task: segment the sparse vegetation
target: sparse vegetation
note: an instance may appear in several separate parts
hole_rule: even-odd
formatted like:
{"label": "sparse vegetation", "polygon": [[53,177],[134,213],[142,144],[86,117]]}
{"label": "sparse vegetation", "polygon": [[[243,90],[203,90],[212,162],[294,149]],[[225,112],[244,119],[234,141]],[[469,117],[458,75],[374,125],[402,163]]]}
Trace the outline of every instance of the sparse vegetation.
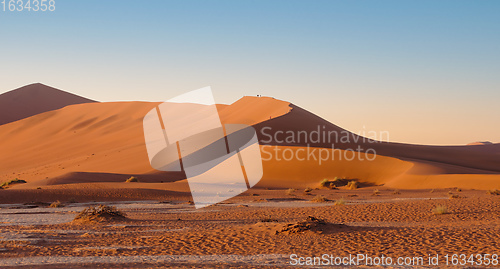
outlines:
{"label": "sparse vegetation", "polygon": [[293,194],[296,190],[297,189],[289,188],[291,189],[287,189],[285,192],[285,194],[289,195],[293,195]]}
{"label": "sparse vegetation", "polygon": [[401,194],[399,190],[394,190],[392,193],[392,194],[397,195]]}
{"label": "sparse vegetation", "polygon": [[138,178],[133,176],[132,176],[126,180],[127,183],[134,182],[139,182]]}
{"label": "sparse vegetation", "polygon": [[358,188],[358,182],[354,181],[349,181],[347,185],[348,189],[353,190]]}
{"label": "sparse vegetation", "polygon": [[280,229],[275,231],[275,234],[295,234],[302,233],[306,231],[311,231],[320,233],[324,233],[326,229],[334,227],[343,227],[343,224],[335,225],[335,226],[331,224],[326,222],[326,220],[313,217],[314,216],[309,216],[305,221],[294,223],[290,223],[286,224]]}
{"label": "sparse vegetation", "polygon": [[334,205],[345,205],[346,202],[344,198],[341,198],[337,200],[334,202]]}
{"label": "sparse vegetation", "polygon": [[446,214],[450,213],[449,212],[446,206],[442,205],[438,205],[437,207],[433,209],[433,213],[437,215]]}
{"label": "sparse vegetation", "polygon": [[313,189],[309,187],[308,187],[304,189],[304,194],[309,195],[310,195]]}
{"label": "sparse vegetation", "polygon": [[459,188],[456,188],[457,193],[458,192],[459,192],[463,191]]}
{"label": "sparse vegetation", "polygon": [[17,184],[28,183],[24,180],[21,180],[17,178],[13,179],[9,181],[5,182],[1,184],[0,185],[0,189],[5,189],[12,185]]}
{"label": "sparse vegetation", "polygon": [[64,203],[63,205],[59,200],[55,202],[52,203],[52,205],[51,203],[49,207],[54,208],[64,207]]}
{"label": "sparse vegetation", "polygon": [[330,187],[330,181],[328,179],[324,179],[320,182],[320,186],[323,187]]}
{"label": "sparse vegetation", "polygon": [[82,211],[75,217],[74,221],[81,222],[93,222],[97,221],[97,222],[101,221],[114,220],[124,219],[126,216],[126,214],[116,209],[116,207],[103,205],[90,206]]}
{"label": "sparse vegetation", "polygon": [[[324,188],[335,189],[336,189],[337,185],[342,185],[342,184],[336,176],[333,180],[325,179],[323,179],[320,183],[320,187]],[[345,185],[344,183],[343,185]]]}
{"label": "sparse vegetation", "polygon": [[372,194],[373,196],[377,196],[380,195],[380,191],[377,189],[375,189]]}
{"label": "sparse vegetation", "polygon": [[335,177],[334,179],[329,181],[329,188],[333,188],[345,186],[349,183],[350,180],[345,178],[341,178]]}
{"label": "sparse vegetation", "polygon": [[456,194],[455,194],[450,191],[448,194],[449,199],[453,199],[460,198],[460,196]]}
{"label": "sparse vegetation", "polygon": [[325,197],[321,195],[318,195],[314,197],[311,201],[311,202],[315,202],[320,203],[329,201],[325,198]]}
{"label": "sparse vegetation", "polygon": [[488,189],[487,194],[494,195],[500,195],[500,190],[494,189],[493,190],[489,190]]}

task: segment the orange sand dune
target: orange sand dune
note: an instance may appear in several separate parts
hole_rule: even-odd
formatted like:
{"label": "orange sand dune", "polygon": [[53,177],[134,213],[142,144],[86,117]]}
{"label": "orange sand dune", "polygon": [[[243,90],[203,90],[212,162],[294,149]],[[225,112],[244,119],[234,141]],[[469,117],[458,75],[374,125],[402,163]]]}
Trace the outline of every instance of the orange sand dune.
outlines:
{"label": "orange sand dune", "polygon": [[153,107],[155,103],[125,102],[123,103],[96,103],[73,105],[54,111],[44,113],[19,121],[9,124],[0,126],[0,149],[3,153],[0,157],[0,178],[5,181],[14,177],[18,177],[28,181],[57,177],[72,172],[84,172],[134,174],[140,174],[152,172],[144,146],[142,126],[142,116]]}
{"label": "orange sand dune", "polygon": [[[402,161],[391,157],[367,155],[361,154],[362,158],[358,158],[350,159],[357,153],[340,150],[335,154],[331,149],[326,149],[321,154],[317,150],[316,159],[312,157],[307,157],[307,148],[303,147],[292,147],[262,146],[264,170],[264,176],[258,186],[280,188],[294,188],[317,187],[323,179],[346,178],[357,180],[375,185],[385,184],[390,179],[394,178],[403,174],[412,168],[413,164],[410,162]],[[323,160],[320,164],[319,159],[320,155],[327,156],[326,150],[328,152],[329,160]],[[332,160],[331,156],[336,158]]]}
{"label": "orange sand dune", "polygon": [[[73,105],[57,110],[44,113],[6,125],[0,126],[0,149],[3,153],[0,157],[0,181],[6,181],[16,177],[29,181],[45,180],[43,184],[59,184],[66,180],[70,182],[94,182],[97,178],[104,179],[97,173],[119,174],[119,176],[109,174],[109,179],[104,181],[112,181],[116,178],[129,175],[149,174],[154,172],[149,163],[145,146],[142,125],[142,120],[145,114],[159,103],[137,102],[118,102],[114,103],[96,103]],[[288,103],[268,98],[244,98],[237,102],[237,106],[218,105],[221,118],[224,123],[244,122],[248,124],[254,124],[264,120],[268,115],[261,112],[267,109],[276,117],[289,111]],[[165,181],[177,180],[179,175],[164,173]],[[241,120],[237,116],[242,115]]]}
{"label": "orange sand dune", "polygon": [[[335,155],[335,160],[330,159],[319,163],[319,151],[316,159],[306,157],[307,148],[301,147],[290,147],[262,146],[264,160],[264,177],[256,187],[293,188],[318,187],[320,182],[324,179],[343,178],[351,179],[374,185],[383,185],[389,187],[403,189],[425,189],[457,187],[471,189],[500,189],[500,174],[485,174],[481,171],[462,167],[454,167],[444,164],[433,164],[428,162],[410,161],[405,161],[390,157],[360,154],[339,150]],[[324,149],[323,157],[334,155],[331,149]],[[354,156],[360,156],[360,158],[350,159]],[[291,155],[296,157],[291,159]],[[277,154],[275,149],[279,150]]]}
{"label": "orange sand dune", "polygon": [[[255,126],[262,145],[264,177],[257,186],[287,188],[315,185],[324,178],[347,177],[377,185],[383,184],[400,188],[419,188],[439,186],[465,187],[471,185],[466,178],[482,181],[480,188],[497,188],[500,157],[500,144],[454,147],[445,147],[410,145],[393,143],[373,143],[338,127],[313,114],[287,102],[265,97],[245,97],[230,105],[217,105],[223,123],[243,123]],[[142,125],[143,116],[158,103],[140,102],[117,102],[113,103],[93,103],[72,105],[0,126],[0,182],[6,181],[16,177],[31,182],[21,188],[53,185],[101,182],[120,182],[133,175],[143,178],[143,182],[164,182],[166,188],[186,186],[181,174],[161,173],[153,170],[149,164],[145,146]],[[298,141],[279,143],[273,139],[269,142],[263,132],[273,134],[277,131],[315,131],[319,126],[326,131],[347,132],[352,141],[335,143],[335,148],[344,150],[335,152],[345,153],[348,148],[356,149],[359,144],[363,150],[374,148],[377,154],[373,161],[337,159],[320,164],[317,160],[302,160],[280,161],[266,151],[270,146],[289,151],[294,154],[304,150],[307,143]],[[332,154],[331,143],[311,143],[311,146]]]}
{"label": "orange sand dune", "polygon": [[62,108],[69,105],[85,103],[91,103],[95,101],[66,92],[38,83],[29,85],[1,94],[0,95],[0,125],[12,122],[38,114],[45,112]]}
{"label": "orange sand dune", "polygon": [[[347,131],[297,106],[290,104],[292,110],[285,115],[262,122],[255,126],[257,130],[263,130],[263,132],[258,132],[261,144],[284,146],[303,146],[331,148],[333,144],[336,149],[349,149],[356,150],[359,148],[363,151],[370,149],[375,150],[376,154],[403,159],[419,160],[465,167],[486,171],[486,173],[500,173],[500,144],[460,146],[435,146],[417,145],[376,141],[362,137]],[[297,138],[287,142],[286,138],[291,136],[286,134],[287,131],[293,133],[298,137],[297,133],[306,131],[308,133],[317,132],[321,133],[319,139],[314,138],[306,140],[302,136],[300,142]]]}
{"label": "orange sand dune", "polygon": [[221,121],[225,124],[241,124],[254,125],[268,120],[271,118],[275,118],[287,114],[291,110],[290,103],[269,97],[243,97],[231,105],[224,108],[223,110],[219,110]]}

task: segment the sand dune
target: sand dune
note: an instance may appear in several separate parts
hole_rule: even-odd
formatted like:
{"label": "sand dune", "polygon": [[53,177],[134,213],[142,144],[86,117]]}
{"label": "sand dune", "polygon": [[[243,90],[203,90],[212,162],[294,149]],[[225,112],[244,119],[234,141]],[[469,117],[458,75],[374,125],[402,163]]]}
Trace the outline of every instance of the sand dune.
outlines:
{"label": "sand dune", "polygon": [[0,95],[0,125],[12,122],[38,114],[62,108],[69,105],[85,103],[91,103],[95,101],[63,91],[38,83],[29,85],[1,94]]}
{"label": "sand dune", "polygon": [[[384,184],[401,188],[419,188],[439,186],[463,187],[475,185],[464,180],[468,177],[481,182],[481,188],[497,188],[500,169],[500,144],[444,147],[412,145],[393,143],[376,143],[351,133],[293,104],[267,97],[245,97],[230,105],[217,105],[222,123],[242,123],[252,125],[256,128],[263,150],[271,148],[286,150],[294,154],[303,150],[307,145],[333,153],[330,143],[324,141],[316,142],[293,141],[283,142],[268,138],[264,133],[274,135],[277,131],[312,132],[320,126],[321,130],[347,134],[349,141],[334,141],[334,147],[344,154],[346,149],[355,149],[360,145],[365,152],[367,148],[376,149],[376,155],[373,161],[349,160],[331,160],[321,164],[316,160],[302,160],[280,161],[274,157],[264,161],[264,177],[257,187],[286,188],[312,186],[325,178],[342,177],[351,178],[377,185]],[[158,103],[140,102],[117,102],[113,103],[91,103],[71,105],[0,126],[0,177],[0,181],[5,181],[18,177],[30,183],[13,188],[33,188],[37,186],[66,185],[101,182],[122,182],[131,175],[142,177],[144,182],[165,182],[165,188],[173,190],[168,184],[177,188],[186,182],[181,180],[184,174],[174,173],[161,173],[153,170],[148,161],[142,127],[143,116]]]}
{"label": "sand dune", "polygon": [[484,141],[482,142],[475,142],[467,144],[468,145],[492,145],[493,143],[488,141]]}
{"label": "sand dune", "polygon": [[[131,175],[154,173],[148,161],[142,127],[142,120],[145,114],[159,103],[135,102],[118,102],[116,103],[96,103],[73,105],[57,110],[44,113],[0,127],[0,150],[5,153],[0,156],[0,179],[5,181],[15,177],[24,178],[29,182],[45,179],[53,183],[62,183],[62,178],[66,178],[69,182],[74,182],[76,174],[81,182],[88,181],[87,177],[95,177],[95,174],[84,174],[79,172]],[[276,117],[289,111],[288,103],[268,98],[244,98],[237,102],[237,106],[218,105],[222,121],[226,123],[239,122],[243,121],[248,124],[254,124],[266,119],[268,114],[262,112],[267,107],[272,107],[269,112]],[[166,173],[165,182],[179,176]],[[241,119],[237,115],[242,115]]]}
{"label": "sand dune", "polygon": [[[306,146],[324,148],[331,148],[333,143],[336,149],[349,149],[356,150],[359,146],[364,152],[368,149],[373,149],[379,155],[387,156],[404,159],[430,161],[438,163],[461,166],[480,170],[491,171],[488,173],[500,173],[500,144],[461,146],[433,146],[419,145],[385,142],[376,142],[370,139],[359,136],[331,123],[312,113],[290,103],[292,110],[285,115],[262,122],[256,125],[257,130],[263,130],[265,127],[264,135],[259,131],[261,144],[284,146]],[[288,131],[296,135],[301,132],[305,131],[308,133],[317,132],[321,133],[319,139],[310,139],[307,141],[296,139],[290,142],[284,141],[289,136],[280,134]],[[277,132],[282,132],[277,135],[279,141],[275,140]]]}
{"label": "sand dune", "polygon": [[54,111],[44,113],[0,127],[1,151],[5,153],[0,156],[0,177],[4,180],[14,177],[24,178],[28,181],[57,177],[72,172],[85,172],[131,174],[143,174],[152,172],[144,146],[142,126],[142,118],[147,111],[153,107],[155,103],[126,102],[122,103],[96,103],[73,105]]}

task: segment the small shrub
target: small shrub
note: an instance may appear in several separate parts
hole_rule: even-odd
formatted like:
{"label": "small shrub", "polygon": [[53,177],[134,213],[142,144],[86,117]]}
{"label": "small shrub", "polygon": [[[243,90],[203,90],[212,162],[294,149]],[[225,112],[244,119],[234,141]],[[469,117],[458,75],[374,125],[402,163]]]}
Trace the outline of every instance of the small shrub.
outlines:
{"label": "small shrub", "polygon": [[358,188],[358,183],[355,181],[349,181],[347,185],[348,189],[353,190]]}
{"label": "small shrub", "polygon": [[52,205],[51,203],[49,207],[54,208],[64,207],[64,206],[59,200],[55,202],[53,202]]}
{"label": "small shrub", "polygon": [[337,200],[334,202],[334,205],[345,205],[346,202],[344,198],[341,198]]}
{"label": "small shrub", "polygon": [[392,194],[397,195],[401,194],[400,193],[400,191],[398,190],[394,190],[392,193]]}
{"label": "small shrub", "polygon": [[304,189],[304,193],[307,195],[310,195],[313,189],[309,187],[308,187]]}
{"label": "small shrub", "polygon": [[459,192],[463,191],[459,188],[456,188],[457,193],[458,192]]}
{"label": "small shrub", "polygon": [[14,179],[13,179],[9,181],[5,182],[1,184],[0,185],[0,189],[5,189],[7,188],[11,185],[17,184],[28,183],[24,180],[21,180],[17,178],[16,178]]}
{"label": "small shrub", "polygon": [[126,216],[126,214],[116,209],[116,207],[112,206],[100,205],[95,206],[91,206],[83,210],[75,217],[74,221],[81,222],[89,222],[100,221],[111,220],[124,219]]}
{"label": "small shrub", "polygon": [[293,195],[293,193],[297,190],[295,189],[291,188],[287,190],[286,189],[285,194],[289,195]]}
{"label": "small shrub", "polygon": [[448,194],[449,199],[453,199],[460,198],[459,195],[455,194],[454,194],[450,191]]}
{"label": "small shrub", "polygon": [[437,207],[433,209],[433,213],[437,215],[446,214],[450,213],[449,212],[446,206],[442,205],[438,205]]}
{"label": "small shrub", "polygon": [[349,179],[344,178],[340,178],[336,177],[334,179],[329,181],[329,188],[333,188],[345,186],[349,183]]}
{"label": "small shrub", "polygon": [[378,196],[380,193],[381,192],[377,189],[375,189],[372,194],[374,196]]}
{"label": "small shrub", "polygon": [[500,195],[500,190],[494,189],[493,190],[489,190],[488,189],[487,194],[494,195]]}
{"label": "small shrub", "polygon": [[330,181],[328,179],[324,179],[320,182],[320,186],[323,187],[330,187]]}
{"label": "small shrub", "polygon": [[311,201],[311,202],[315,202],[320,203],[329,201],[325,198],[325,197],[321,195],[318,195],[314,197]]}
{"label": "small shrub", "polygon": [[335,189],[339,185],[345,185],[345,183],[343,184],[336,176],[333,180],[325,179],[323,179],[320,183],[320,187],[324,188]]}
{"label": "small shrub", "polygon": [[127,183],[134,182],[139,182],[138,178],[133,176],[130,177],[130,178],[126,180]]}

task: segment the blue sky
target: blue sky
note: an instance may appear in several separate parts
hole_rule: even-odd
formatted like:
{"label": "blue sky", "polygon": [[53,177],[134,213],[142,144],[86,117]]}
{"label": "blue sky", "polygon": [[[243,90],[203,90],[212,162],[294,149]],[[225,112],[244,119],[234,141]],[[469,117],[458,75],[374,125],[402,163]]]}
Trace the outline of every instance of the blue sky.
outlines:
{"label": "blue sky", "polygon": [[292,102],[321,116],[338,125],[354,132],[363,130],[390,131],[392,141],[433,144],[461,144],[481,140],[500,142],[500,128],[497,123],[499,117],[500,81],[500,1],[492,1],[224,1],[56,1],[56,12],[0,12],[0,93],[34,82],[39,82],[101,101],[134,100],[163,101],[187,91],[211,85],[218,102],[231,103],[243,96],[261,94]]}

